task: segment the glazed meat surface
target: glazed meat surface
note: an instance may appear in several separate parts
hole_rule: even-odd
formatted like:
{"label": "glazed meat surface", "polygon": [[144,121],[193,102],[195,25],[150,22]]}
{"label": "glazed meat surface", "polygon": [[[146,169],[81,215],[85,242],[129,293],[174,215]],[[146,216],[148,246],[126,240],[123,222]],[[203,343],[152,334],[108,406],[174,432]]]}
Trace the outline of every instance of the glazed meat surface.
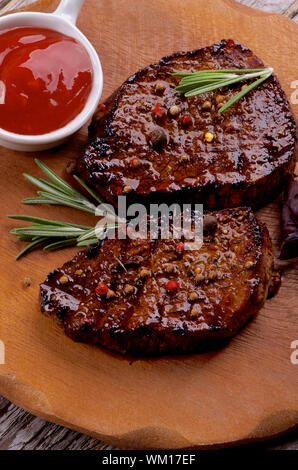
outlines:
{"label": "glazed meat surface", "polygon": [[246,208],[236,208],[212,213],[213,220],[212,231],[205,234],[203,246],[198,250],[180,250],[184,240],[155,240],[107,239],[100,242],[93,248],[78,253],[73,259],[51,273],[40,287],[40,299],[43,312],[57,318],[66,332],[73,340],[102,345],[115,351],[137,355],[190,352],[219,339],[232,337],[261,307],[266,297],[272,270],[272,248],[267,228],[258,222],[251,210]]}
{"label": "glazed meat surface", "polygon": [[[176,53],[144,68],[129,78],[107,102],[105,112],[100,111],[94,118],[90,130],[91,142],[78,163],[78,173],[106,199],[115,204],[119,195],[126,194],[131,201],[146,202],[168,200],[204,203],[205,209],[232,207],[243,205],[257,207],[271,200],[280,190],[282,178],[294,167],[295,124],[285,95],[277,79],[272,76],[219,116],[217,108],[240,90],[242,83],[187,99],[174,90],[180,79],[171,75],[175,72],[193,72],[203,69],[238,68],[261,68],[264,64],[248,48],[232,40],[223,40],[218,43],[192,52]],[[206,131],[212,133],[214,137],[211,143],[205,140]],[[170,114],[172,106],[178,107],[179,113]],[[207,100],[211,107],[205,104]]]}

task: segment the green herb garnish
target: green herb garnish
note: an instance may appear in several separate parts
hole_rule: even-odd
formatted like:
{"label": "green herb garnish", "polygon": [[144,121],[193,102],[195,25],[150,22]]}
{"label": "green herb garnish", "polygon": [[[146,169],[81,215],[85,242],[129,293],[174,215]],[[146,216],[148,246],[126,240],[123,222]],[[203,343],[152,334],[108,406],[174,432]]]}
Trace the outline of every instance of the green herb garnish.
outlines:
{"label": "green herb garnish", "polygon": [[183,77],[175,90],[187,97],[187,98],[209,92],[232,84],[257,78],[254,82],[250,83],[247,87],[243,89],[224,104],[218,111],[219,114],[223,112],[264,81],[271,76],[273,72],[273,68],[263,68],[261,69],[234,69],[204,70],[192,73],[174,73],[173,76]]}
{"label": "green herb garnish", "polygon": [[[30,242],[17,256],[16,260],[20,259],[23,255],[36,246],[43,246],[43,249],[48,251],[75,245],[80,246],[88,246],[97,243],[100,235],[110,228],[116,228],[118,224],[106,225],[102,227],[96,227],[75,224],[62,221],[52,220],[24,215],[8,215],[8,217],[16,220],[20,220],[33,223],[26,227],[12,229],[10,233],[17,236],[21,241]],[[36,158],[36,163],[46,175],[50,181],[41,178],[37,178],[26,173],[23,175],[26,179],[39,188],[38,197],[23,199],[23,204],[50,204],[67,206],[96,215],[96,210],[97,206],[86,197],[58,176],[48,167]],[[111,211],[92,190],[83,182],[78,177],[74,175],[75,180],[88,192],[97,203],[102,204],[107,211]],[[113,213],[112,215],[115,221],[119,221],[118,217]]]}

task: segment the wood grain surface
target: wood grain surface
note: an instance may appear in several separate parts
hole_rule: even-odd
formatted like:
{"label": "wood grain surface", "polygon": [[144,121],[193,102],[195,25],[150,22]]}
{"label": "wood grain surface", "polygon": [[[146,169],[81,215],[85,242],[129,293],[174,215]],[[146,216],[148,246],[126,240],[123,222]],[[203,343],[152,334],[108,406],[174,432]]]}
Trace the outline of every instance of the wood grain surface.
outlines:
{"label": "wood grain surface", "polygon": [[[290,342],[298,338],[297,309],[296,303],[298,272],[293,263],[284,264],[283,286],[278,296],[267,303],[258,317],[222,351],[200,356],[130,362],[101,350],[84,345],[74,345],[51,322],[40,315],[36,296],[39,283],[49,270],[65,261],[75,249],[48,255],[34,253],[20,263],[13,263],[12,258],[20,246],[6,234],[11,226],[4,218],[1,252],[2,271],[6,273],[2,283],[0,323],[0,339],[5,339],[7,363],[0,367],[0,391],[13,401],[51,420],[81,429],[119,447],[182,447],[263,439],[295,427],[298,421],[297,380],[297,367],[290,363]],[[203,0],[151,0],[113,0],[105,1],[88,0],[79,19],[79,27],[95,44],[102,60],[106,80],[104,98],[137,68],[175,50],[196,48],[228,36],[237,38],[250,47],[269,64],[274,66],[287,94],[291,94],[290,83],[298,78],[297,61],[297,26],[277,15],[264,15],[228,0],[213,0],[213,12]],[[0,402],[0,449],[92,449],[111,448],[96,440],[42,420],[22,411],[3,398]],[[19,201],[34,191],[21,178],[22,170],[38,173],[33,167],[32,156],[0,150],[2,172],[1,197],[5,201],[4,214],[20,211]],[[76,155],[87,137],[84,129],[74,140],[62,148],[43,154],[44,160],[60,172],[70,158]],[[262,210],[258,215],[268,224],[276,249],[279,244],[279,207],[277,202]],[[250,5],[274,9],[279,4],[280,11],[297,19],[297,2],[268,2],[247,1]],[[82,221],[87,219],[68,209],[50,208],[47,216]],[[267,446],[278,448],[297,448],[296,434]],[[53,1],[37,2],[37,8],[51,10]],[[33,284],[26,289],[21,286],[24,275],[30,275]],[[27,213],[42,214],[41,208],[26,208]],[[154,14],[155,22],[147,22],[150,15]],[[156,408],[159,416],[156,423]],[[297,116],[297,105],[293,110]]]}

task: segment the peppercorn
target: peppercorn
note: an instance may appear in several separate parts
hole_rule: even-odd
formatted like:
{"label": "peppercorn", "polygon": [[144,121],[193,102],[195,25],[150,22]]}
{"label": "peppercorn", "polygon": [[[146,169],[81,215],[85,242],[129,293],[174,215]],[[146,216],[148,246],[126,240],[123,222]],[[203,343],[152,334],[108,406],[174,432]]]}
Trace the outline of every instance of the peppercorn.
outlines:
{"label": "peppercorn", "polygon": [[184,126],[186,127],[191,125],[192,123],[192,119],[190,115],[188,114],[184,114],[186,115],[183,115],[180,119],[183,125]]}
{"label": "peppercorn", "polygon": [[106,296],[108,300],[109,299],[114,298],[116,295],[114,291],[109,289],[107,292]]}
{"label": "peppercorn", "polygon": [[95,289],[95,292],[99,295],[103,295],[107,294],[108,290],[109,290],[107,285],[105,283],[101,282],[100,281]]}
{"label": "peppercorn", "polygon": [[127,284],[126,286],[125,284],[124,291],[126,294],[130,294],[134,292],[134,286]]}
{"label": "peppercorn", "polygon": [[130,160],[130,165],[131,167],[135,167],[135,168],[140,166],[140,162],[141,163],[139,158],[135,157]]}
{"label": "peppercorn", "polygon": [[133,188],[131,186],[127,185],[125,185],[123,189],[124,193],[128,194],[129,193],[131,192]]}
{"label": "peppercorn", "polygon": [[194,301],[198,299],[199,297],[199,295],[195,292],[191,292],[189,295],[189,299],[190,301]]}
{"label": "peppercorn", "polygon": [[139,272],[141,278],[145,278],[146,277],[150,274],[148,269],[143,268],[142,270],[141,268],[140,274]]}
{"label": "peppercorn", "polygon": [[179,106],[175,105],[171,106],[169,110],[169,114],[173,116],[177,116],[180,112],[181,110]]}
{"label": "peppercorn", "polygon": [[196,274],[195,279],[197,283],[198,281],[198,283],[203,281],[205,278],[206,277],[202,274]]}
{"label": "peppercorn", "polygon": [[205,140],[208,142],[212,142],[214,138],[214,134],[213,134],[210,132],[206,132],[205,135]]}
{"label": "peppercorn", "polygon": [[181,253],[184,251],[185,247],[183,243],[181,242],[179,242],[176,246],[175,248],[176,252]]}
{"label": "peppercorn", "polygon": [[166,285],[166,289],[169,291],[176,291],[180,286],[180,285],[179,281],[168,281]]}
{"label": "peppercorn", "polygon": [[166,113],[166,112],[163,108],[159,107],[162,105],[159,103],[158,102],[155,106],[154,111],[154,115],[156,119],[161,119]]}
{"label": "peppercorn", "polygon": [[197,316],[201,313],[201,309],[197,306],[194,306],[191,310],[191,314],[190,314],[192,318],[194,318],[199,317]]}
{"label": "peppercorn", "polygon": [[175,271],[175,266],[172,264],[169,264],[165,265],[164,269],[166,273],[171,273]]}
{"label": "peppercorn", "polygon": [[31,285],[31,278],[27,276],[26,276],[23,281],[23,287],[27,288],[28,287]]}
{"label": "peppercorn", "polygon": [[67,173],[72,175],[72,173],[73,175],[76,169],[76,160],[71,160],[67,163],[66,167],[66,171]]}
{"label": "peppercorn", "polygon": [[66,284],[69,280],[67,276],[66,275],[62,275],[64,276],[61,276],[59,280],[60,284]]}
{"label": "peppercorn", "polygon": [[205,111],[210,110],[212,106],[210,101],[205,101],[202,105],[202,109]]}
{"label": "peppercorn", "polygon": [[161,92],[165,90],[165,85],[163,83],[159,82],[155,85],[155,90],[159,92]]}
{"label": "peppercorn", "polygon": [[158,127],[156,127],[150,134],[150,141],[153,148],[161,148],[167,144],[167,136],[165,132],[162,128]]}
{"label": "peppercorn", "polygon": [[216,98],[216,102],[218,103],[222,103],[225,99],[226,98],[222,95],[218,95]]}

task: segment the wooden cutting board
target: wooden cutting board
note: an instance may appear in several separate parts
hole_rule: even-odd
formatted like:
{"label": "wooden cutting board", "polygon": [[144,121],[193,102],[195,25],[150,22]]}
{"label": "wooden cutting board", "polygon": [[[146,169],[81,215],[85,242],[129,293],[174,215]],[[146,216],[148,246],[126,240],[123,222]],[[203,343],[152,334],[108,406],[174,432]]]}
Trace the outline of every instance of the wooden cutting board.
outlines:
{"label": "wooden cutting board", "polygon": [[[298,424],[298,366],[291,363],[291,342],[298,339],[298,316],[297,291],[298,269],[294,262],[285,264],[282,287],[276,297],[268,301],[257,317],[222,350],[205,354],[132,361],[99,348],[71,342],[51,320],[40,315],[38,300],[39,284],[52,269],[66,261],[76,252],[75,248],[53,253],[34,252],[17,263],[13,258],[23,245],[7,233],[18,223],[7,219],[5,214],[24,213],[85,223],[91,218],[66,208],[21,206],[20,199],[34,195],[35,189],[23,180],[22,173],[40,174],[33,162],[34,154],[23,154],[0,148],[1,178],[0,192],[2,204],[0,340],[5,343],[6,363],[0,366],[0,393],[18,405],[45,419],[71,427],[122,448],[171,448],[212,447],[268,438],[291,429]],[[101,58],[104,72],[104,99],[132,73],[145,65],[177,50],[187,50],[211,44],[223,38],[236,38],[251,48],[269,65],[273,66],[289,98],[292,92],[291,82],[298,79],[297,56],[297,25],[283,17],[254,10],[228,0],[103,0],[86,0],[77,24],[95,46]],[[85,129],[64,147],[37,155],[61,175],[67,162],[77,155],[87,136]],[[266,221],[277,251],[280,237],[278,203],[274,203],[258,212],[260,219]],[[58,2],[40,0],[33,8],[51,12]],[[31,287],[23,288],[23,280],[28,275],[32,281]],[[298,119],[298,104],[291,106]]]}

